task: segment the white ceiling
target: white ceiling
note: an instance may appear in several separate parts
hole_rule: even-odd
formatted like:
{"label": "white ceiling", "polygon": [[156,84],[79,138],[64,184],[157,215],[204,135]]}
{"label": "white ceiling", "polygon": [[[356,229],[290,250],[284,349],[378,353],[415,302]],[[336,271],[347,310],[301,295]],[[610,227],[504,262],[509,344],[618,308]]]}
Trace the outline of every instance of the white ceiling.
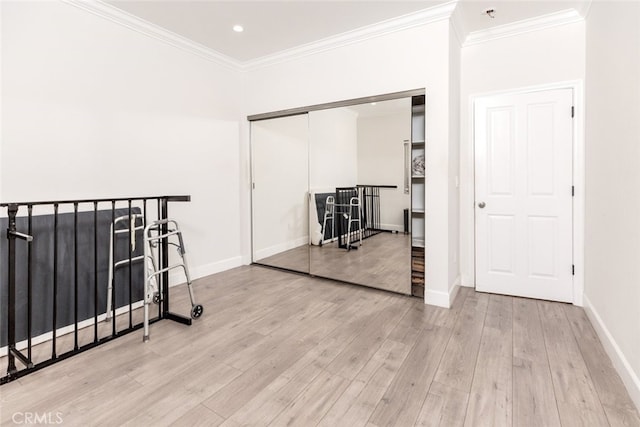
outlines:
{"label": "white ceiling", "polygon": [[[240,62],[244,62],[267,56],[347,32],[450,2],[446,0],[381,1],[374,0],[310,1],[299,0],[277,1],[252,1],[132,0],[108,0],[106,3]],[[532,0],[528,1],[516,0],[459,0],[457,5],[464,30],[468,33],[573,8],[582,13],[587,0],[559,1]],[[482,12],[489,8],[495,9],[495,19],[490,18]],[[246,29],[241,33],[236,33],[231,29],[237,23]]]}

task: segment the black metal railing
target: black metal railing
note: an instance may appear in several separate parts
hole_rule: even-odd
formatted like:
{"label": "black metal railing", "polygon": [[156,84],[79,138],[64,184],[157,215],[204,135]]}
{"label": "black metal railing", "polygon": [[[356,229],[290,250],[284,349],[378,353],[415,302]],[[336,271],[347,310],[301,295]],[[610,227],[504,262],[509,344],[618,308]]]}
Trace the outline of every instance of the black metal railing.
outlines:
{"label": "black metal railing", "polygon": [[382,228],[381,219],[381,189],[397,189],[397,185],[357,185],[362,206],[363,212],[363,217],[364,239],[384,231],[391,231]]}
{"label": "black metal railing", "polygon": [[[347,242],[355,241],[361,232],[363,239],[373,236],[384,231],[391,231],[382,229],[380,204],[381,200],[380,193],[380,189],[397,189],[396,185],[358,185],[354,187],[340,187],[336,188],[335,198],[336,202],[336,225],[338,244],[339,248],[354,249],[358,247],[352,246],[347,247]],[[360,227],[351,231],[350,235],[347,235],[348,225],[349,218],[360,218]],[[356,208],[349,205],[352,197],[357,197],[360,205],[360,212],[356,212]]]}
{"label": "black metal railing", "polygon": [[[6,348],[7,374],[0,378],[0,384],[4,384],[27,374],[141,328],[144,324],[134,322],[134,310],[143,297],[144,262],[134,268],[133,258],[137,256],[134,242],[135,232],[127,232],[127,241],[117,245],[115,221],[116,216],[128,215],[130,220],[138,213],[145,222],[168,218],[168,202],[190,202],[190,196],[152,196],[147,197],[0,203],[0,207],[6,208],[7,217],[0,220],[7,223],[6,241],[1,244],[7,252],[6,282],[0,281],[1,311],[6,312],[6,329],[0,332],[0,347]],[[157,315],[152,321],[170,319],[190,326],[191,318],[170,312],[169,300],[169,272],[160,275],[160,286],[164,293],[159,302]],[[118,255],[129,261],[127,271],[120,271],[118,286],[111,286],[111,307],[107,307],[105,301],[106,291],[105,270],[112,268]],[[160,269],[169,265],[168,244],[165,240],[159,247]],[[66,351],[60,348],[59,339],[63,336],[69,341],[69,333],[73,333],[71,348]],[[34,354],[35,345],[41,349],[50,343],[51,353],[40,351],[37,359]],[[99,323],[110,318],[111,326],[99,333]],[[116,319],[120,315],[126,319],[124,327],[118,327]],[[80,342],[81,329],[85,343]],[[111,265],[105,268],[107,257]],[[132,228],[135,219],[127,225]]]}

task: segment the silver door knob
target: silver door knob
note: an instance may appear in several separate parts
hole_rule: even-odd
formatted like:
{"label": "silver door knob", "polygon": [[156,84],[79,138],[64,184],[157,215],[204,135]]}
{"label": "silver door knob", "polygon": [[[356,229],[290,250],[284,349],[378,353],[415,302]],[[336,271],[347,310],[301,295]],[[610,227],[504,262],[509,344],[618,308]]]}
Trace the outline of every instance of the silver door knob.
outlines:
{"label": "silver door knob", "polygon": [[482,209],[483,208],[486,206],[485,202],[479,202],[478,205],[478,207]]}

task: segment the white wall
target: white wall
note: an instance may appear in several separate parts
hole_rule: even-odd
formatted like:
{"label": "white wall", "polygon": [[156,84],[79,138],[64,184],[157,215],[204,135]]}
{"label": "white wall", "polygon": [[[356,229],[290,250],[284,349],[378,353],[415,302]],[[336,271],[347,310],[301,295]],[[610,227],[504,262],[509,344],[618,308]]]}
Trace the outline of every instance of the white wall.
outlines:
{"label": "white wall", "polygon": [[[3,51],[4,43],[2,43],[4,31],[3,28],[4,23],[3,14],[3,2],[0,2],[0,201],[4,201],[2,190],[2,152],[3,138],[2,134],[3,124],[3,119],[2,108],[4,96],[4,91],[2,82],[3,80]],[[6,216],[6,213],[0,211],[0,216]]]}
{"label": "white wall", "polygon": [[461,59],[462,63],[460,127],[460,265],[462,284],[468,286],[474,286],[474,194],[473,179],[474,169],[472,131],[473,133],[471,102],[473,96],[512,90],[525,87],[584,79],[585,31],[584,21],[532,32],[463,47]]}
{"label": "white wall", "polygon": [[405,111],[387,115],[362,117],[358,118],[358,151],[357,155],[358,169],[358,184],[371,185],[396,185],[397,189],[380,189],[380,221],[382,229],[404,231],[404,209],[411,208],[411,195],[404,193],[404,175],[405,171],[404,140],[409,141],[411,137],[411,100],[407,99]]}
{"label": "white wall", "polygon": [[357,137],[358,133],[357,122],[357,113],[347,108],[336,108],[324,110],[309,112],[309,185],[311,190],[329,190],[338,187],[356,186],[357,182]]}
{"label": "white wall", "polygon": [[0,183],[3,201],[19,200],[81,198],[180,194],[192,194],[192,203],[170,206],[170,214],[182,223],[194,276],[200,276],[240,263],[239,179],[239,98],[234,91],[240,84],[237,74],[206,60],[65,3],[64,2],[2,2],[2,113]]}
{"label": "white wall", "polygon": [[[426,172],[427,186],[426,190],[427,206],[432,204],[439,208],[428,211],[426,216],[427,254],[429,268],[426,273],[426,286],[448,300],[449,278],[449,256],[448,249],[449,217],[448,208],[449,174],[449,22],[444,20],[393,33],[251,71],[245,74],[243,84],[248,97],[247,114],[253,114],[419,88],[426,88],[427,98],[427,139]],[[248,226],[249,221],[247,211],[243,223]]]}
{"label": "white wall", "polygon": [[640,2],[593,2],[586,23],[586,200],[585,222],[587,231],[585,239],[585,308],[637,406],[640,407],[640,169],[640,36]]}

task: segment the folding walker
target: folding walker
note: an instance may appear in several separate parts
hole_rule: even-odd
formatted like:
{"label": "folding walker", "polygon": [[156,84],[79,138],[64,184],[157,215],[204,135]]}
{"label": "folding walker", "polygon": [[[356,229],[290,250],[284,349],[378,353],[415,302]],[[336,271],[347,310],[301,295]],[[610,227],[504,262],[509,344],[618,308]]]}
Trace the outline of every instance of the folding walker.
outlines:
{"label": "folding walker", "polygon": [[[149,306],[151,302],[158,303],[162,302],[162,286],[158,276],[173,269],[180,268],[184,273],[187,283],[191,305],[191,317],[195,319],[199,318],[203,312],[203,306],[195,303],[191,280],[188,269],[182,234],[176,221],[169,219],[164,219],[155,221],[144,228],[144,258],[146,262],[144,286],[145,291],[144,302],[144,331],[143,342],[149,341]],[[167,244],[175,246],[180,257],[180,261],[164,268],[158,269],[159,261],[159,245],[166,239]]]}
{"label": "folding walker", "polygon": [[[142,214],[133,214],[116,217],[111,225],[109,256],[109,270],[107,296],[106,321],[111,319],[113,309],[112,292],[115,280],[115,270],[124,265],[130,265],[135,262],[146,260],[144,282],[144,342],[149,340],[149,306],[151,302],[158,304],[162,301],[162,290],[158,276],[175,268],[181,268],[186,277],[191,305],[191,318],[196,319],[202,315],[203,306],[195,303],[191,281],[186,258],[182,234],[176,221],[168,219],[158,220],[144,227],[144,218]],[[126,233],[130,234],[131,247],[129,251],[134,252],[136,248],[136,234],[137,230],[144,230],[144,254],[130,258],[114,261],[114,253],[115,237]],[[166,238],[168,245],[176,246],[181,261],[162,269],[158,269],[159,261],[159,245]],[[117,229],[118,224],[129,222],[128,227]],[[166,232],[162,232],[164,225],[171,226]]]}
{"label": "folding walker", "polygon": [[[136,231],[144,229],[144,221],[142,213],[121,216],[116,218],[111,225],[110,232],[109,263],[109,270],[107,296],[106,317],[106,321],[110,320],[113,308],[112,293],[115,277],[115,271],[118,267],[142,260],[145,255],[141,255],[131,258],[127,258],[114,262],[114,238],[121,234],[129,233],[131,245],[130,251],[134,252],[136,248]],[[116,228],[118,224],[125,221],[129,221],[128,227],[119,229]],[[137,220],[140,220],[140,225],[136,226]]]}

